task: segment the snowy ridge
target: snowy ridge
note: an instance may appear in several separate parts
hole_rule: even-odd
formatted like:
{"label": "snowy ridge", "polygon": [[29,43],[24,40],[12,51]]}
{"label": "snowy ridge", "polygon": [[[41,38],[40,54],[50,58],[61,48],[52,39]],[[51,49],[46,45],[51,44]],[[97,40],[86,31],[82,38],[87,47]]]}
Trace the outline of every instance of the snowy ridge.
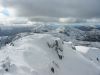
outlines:
{"label": "snowy ridge", "polygon": [[54,37],[53,36],[49,34],[44,34],[26,33],[22,33],[17,35],[13,38],[13,41],[9,43],[5,46],[1,48],[0,53],[0,75],[67,75],[65,74],[72,75],[99,75],[100,73],[100,69],[96,66],[91,61],[86,58],[76,51],[73,45],[68,42],[63,42],[60,38]]}

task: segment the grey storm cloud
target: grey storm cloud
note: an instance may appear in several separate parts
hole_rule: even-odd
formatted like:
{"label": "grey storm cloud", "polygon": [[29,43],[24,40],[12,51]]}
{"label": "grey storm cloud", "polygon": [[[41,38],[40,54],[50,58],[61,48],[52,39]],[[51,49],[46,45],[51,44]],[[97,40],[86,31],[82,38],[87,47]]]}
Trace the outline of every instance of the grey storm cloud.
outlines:
{"label": "grey storm cloud", "polygon": [[100,16],[100,9],[99,11],[100,5],[100,0],[8,0],[11,2],[12,6],[13,7],[15,8],[17,12],[17,16],[27,16],[25,17],[39,16],[54,17],[60,18],[61,17],[70,17],[85,18],[94,18],[92,17],[99,18]]}

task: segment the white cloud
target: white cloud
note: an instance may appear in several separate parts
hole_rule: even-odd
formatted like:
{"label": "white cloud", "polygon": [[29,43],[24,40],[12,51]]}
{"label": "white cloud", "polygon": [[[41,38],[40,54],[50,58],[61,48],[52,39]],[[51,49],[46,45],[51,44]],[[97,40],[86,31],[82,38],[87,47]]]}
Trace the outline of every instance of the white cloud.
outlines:
{"label": "white cloud", "polygon": [[100,23],[100,18],[94,18],[90,19],[87,19],[86,22],[89,23]]}
{"label": "white cloud", "polygon": [[78,21],[78,19],[74,18],[59,18],[59,22],[66,23],[74,23]]}
{"label": "white cloud", "polygon": [[28,18],[20,17],[3,17],[1,18],[0,19],[0,24],[5,24],[3,25],[10,24],[25,24],[29,23],[29,22]]}
{"label": "white cloud", "polygon": [[52,17],[54,18],[50,17],[30,17],[32,18],[28,17],[4,17],[0,18],[0,24],[32,24],[38,22],[49,22],[62,23],[67,23],[65,24],[70,23],[100,23],[100,18],[93,18],[87,19],[75,18],[71,17],[65,18],[56,18]]}

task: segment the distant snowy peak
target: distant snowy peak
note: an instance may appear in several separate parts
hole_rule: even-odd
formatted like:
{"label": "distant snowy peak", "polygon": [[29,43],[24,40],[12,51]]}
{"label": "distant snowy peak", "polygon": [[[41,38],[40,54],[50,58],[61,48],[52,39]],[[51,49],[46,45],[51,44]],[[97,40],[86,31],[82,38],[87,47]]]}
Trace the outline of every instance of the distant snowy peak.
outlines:
{"label": "distant snowy peak", "polygon": [[76,39],[81,40],[83,39],[85,35],[84,31],[82,31],[76,28],[69,26],[62,26],[57,29],[55,30],[58,32],[64,34],[72,39]]}

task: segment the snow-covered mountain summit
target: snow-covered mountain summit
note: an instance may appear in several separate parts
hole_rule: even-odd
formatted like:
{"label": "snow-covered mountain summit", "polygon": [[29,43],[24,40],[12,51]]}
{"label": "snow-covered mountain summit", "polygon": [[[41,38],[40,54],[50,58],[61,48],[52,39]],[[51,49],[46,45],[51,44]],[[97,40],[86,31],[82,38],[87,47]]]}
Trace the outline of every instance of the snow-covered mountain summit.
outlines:
{"label": "snow-covered mountain summit", "polygon": [[78,52],[76,51],[74,45],[73,47],[72,43],[62,41],[61,39],[57,37],[53,37],[53,36],[49,34],[45,34],[27,33],[23,33],[16,35],[10,43],[6,44],[6,46],[2,47],[1,46],[0,55],[0,75],[67,75],[65,74],[72,75],[99,75],[100,73],[100,68],[95,64],[83,56]]}

